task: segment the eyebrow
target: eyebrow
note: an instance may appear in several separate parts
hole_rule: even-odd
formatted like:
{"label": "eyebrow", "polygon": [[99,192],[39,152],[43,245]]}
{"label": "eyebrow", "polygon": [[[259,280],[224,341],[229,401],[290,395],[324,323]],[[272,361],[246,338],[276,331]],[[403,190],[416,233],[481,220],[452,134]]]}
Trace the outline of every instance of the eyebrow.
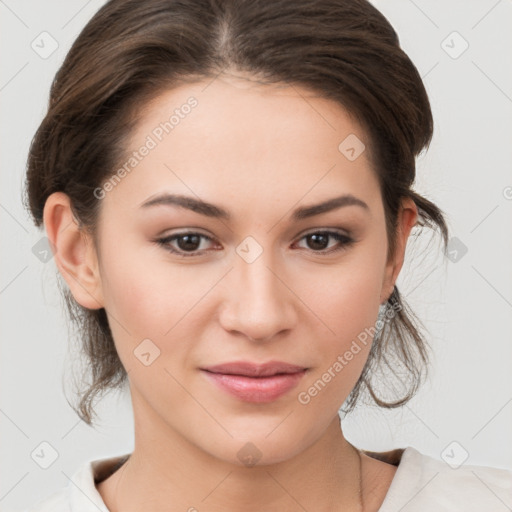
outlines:
{"label": "eyebrow", "polygon": [[[154,206],[176,206],[187,209],[208,217],[223,219],[227,221],[231,220],[231,214],[226,210],[221,207],[189,196],[174,194],[163,193],[155,197],[151,197],[140,205],[141,208],[146,208]],[[350,194],[345,194],[314,205],[299,207],[292,212],[291,218],[296,221],[305,219],[343,207],[350,206],[358,206],[369,212],[369,206],[362,200]]]}

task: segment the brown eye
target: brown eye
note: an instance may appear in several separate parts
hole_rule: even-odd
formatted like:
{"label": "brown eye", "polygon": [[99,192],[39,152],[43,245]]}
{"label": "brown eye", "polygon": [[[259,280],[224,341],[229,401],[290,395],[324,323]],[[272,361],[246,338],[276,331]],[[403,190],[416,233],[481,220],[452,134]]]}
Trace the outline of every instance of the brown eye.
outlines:
{"label": "brown eye", "polygon": [[[306,240],[307,248],[312,250],[313,252],[324,253],[330,253],[338,251],[348,247],[355,242],[351,237],[335,231],[318,231],[307,234],[300,239],[302,240]],[[334,239],[338,244],[334,244],[334,248],[329,247],[329,239]]]}
{"label": "brown eye", "polygon": [[[212,238],[209,237],[200,233],[192,232],[186,232],[184,233],[174,234],[166,237],[157,239],[156,242],[167,250],[171,252],[185,257],[198,255],[207,250],[203,248],[200,250],[202,240],[212,241]],[[171,244],[176,241],[175,245]]]}

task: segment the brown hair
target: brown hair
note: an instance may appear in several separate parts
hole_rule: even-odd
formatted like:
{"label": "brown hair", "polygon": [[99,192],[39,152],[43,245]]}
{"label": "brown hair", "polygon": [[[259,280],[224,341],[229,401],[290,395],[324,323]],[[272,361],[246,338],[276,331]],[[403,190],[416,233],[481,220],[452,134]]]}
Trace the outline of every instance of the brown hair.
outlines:
{"label": "brown hair", "polygon": [[[26,203],[37,227],[42,226],[45,201],[52,192],[62,191],[70,197],[73,213],[85,232],[95,236],[100,201],[93,191],[113,174],[127,150],[126,142],[141,113],[140,108],[164,90],[203,79],[214,79],[220,72],[231,69],[249,73],[263,83],[285,83],[303,86],[339,103],[360,123],[368,137],[371,160],[380,184],[386,218],[389,256],[394,254],[397,219],[401,197],[412,197],[419,210],[419,225],[440,229],[446,248],[449,233],[442,212],[437,206],[411,189],[415,176],[415,157],[429,145],[433,134],[433,119],[427,94],[417,69],[400,46],[398,36],[386,18],[366,0],[110,0],[98,11],[81,32],[68,53],[51,86],[48,110],[32,141],[27,164]],[[366,365],[347,400],[347,413],[353,409],[362,389],[366,388],[379,406],[391,408],[405,404],[415,394],[428,363],[427,344],[419,329],[419,322],[404,302],[396,286],[386,304],[394,313],[375,336]],[[117,354],[104,308],[91,310],[77,304],[68,289],[62,289],[71,319],[77,328],[87,362],[90,380],[81,391],[76,411],[85,422],[92,425],[93,405],[99,395],[126,382],[126,373]],[[377,397],[370,380],[383,362],[395,373],[397,363],[406,369],[399,379],[409,382],[409,387],[398,400],[387,402]],[[394,355],[396,362],[389,362],[386,355]]]}

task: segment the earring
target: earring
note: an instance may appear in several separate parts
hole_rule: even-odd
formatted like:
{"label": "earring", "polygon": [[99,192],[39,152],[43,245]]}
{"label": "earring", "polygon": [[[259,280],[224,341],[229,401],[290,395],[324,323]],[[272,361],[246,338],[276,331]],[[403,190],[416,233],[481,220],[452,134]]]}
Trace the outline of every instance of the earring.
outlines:
{"label": "earring", "polygon": [[388,303],[386,302],[379,306],[379,311],[377,320],[375,324],[375,328],[376,330],[374,336],[374,340],[373,338],[374,343],[378,342],[380,339],[382,331],[386,321],[386,313],[388,309]]}

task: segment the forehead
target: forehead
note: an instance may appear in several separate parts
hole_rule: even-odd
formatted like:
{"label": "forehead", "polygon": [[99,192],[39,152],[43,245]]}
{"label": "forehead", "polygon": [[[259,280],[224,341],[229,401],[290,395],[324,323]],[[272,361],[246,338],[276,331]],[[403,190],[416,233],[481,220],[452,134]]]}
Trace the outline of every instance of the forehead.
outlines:
{"label": "forehead", "polygon": [[[247,150],[251,147],[250,143],[257,135],[259,148],[265,143],[275,147],[283,140],[288,144],[280,148],[283,153],[289,150],[292,139],[297,141],[297,146],[307,150],[321,139],[324,146],[330,145],[336,150],[339,142],[348,134],[357,134],[361,139],[366,138],[361,128],[344,107],[333,100],[322,97],[319,93],[298,84],[263,84],[250,77],[220,74],[217,78],[182,85],[162,92],[145,105],[141,111],[140,122],[134,136],[139,136],[152,132],[159,124],[174,118],[171,123],[174,135],[179,137],[179,133],[194,130],[204,146],[210,141],[217,146],[221,138],[245,142],[240,146],[232,144],[231,154],[238,148]],[[194,107],[188,107],[193,101]]]}
{"label": "forehead", "polygon": [[[255,208],[258,201],[277,201],[285,208],[303,199],[310,204],[317,196],[323,199],[331,192],[364,194],[368,203],[378,189],[365,146],[369,141],[359,125],[340,104],[320,96],[311,90],[296,85],[282,84],[262,84],[242,76],[221,75],[214,79],[185,84],[161,93],[141,109],[139,121],[127,144],[128,152],[124,164],[128,161],[129,155],[146,147],[145,155],[125,167],[129,172],[113,193],[119,195],[123,189],[132,204],[139,203],[148,196],[165,190],[196,195],[207,200],[220,194],[229,201],[238,199],[244,202],[251,201]],[[355,159],[346,153],[347,145],[354,147],[357,153]]]}

